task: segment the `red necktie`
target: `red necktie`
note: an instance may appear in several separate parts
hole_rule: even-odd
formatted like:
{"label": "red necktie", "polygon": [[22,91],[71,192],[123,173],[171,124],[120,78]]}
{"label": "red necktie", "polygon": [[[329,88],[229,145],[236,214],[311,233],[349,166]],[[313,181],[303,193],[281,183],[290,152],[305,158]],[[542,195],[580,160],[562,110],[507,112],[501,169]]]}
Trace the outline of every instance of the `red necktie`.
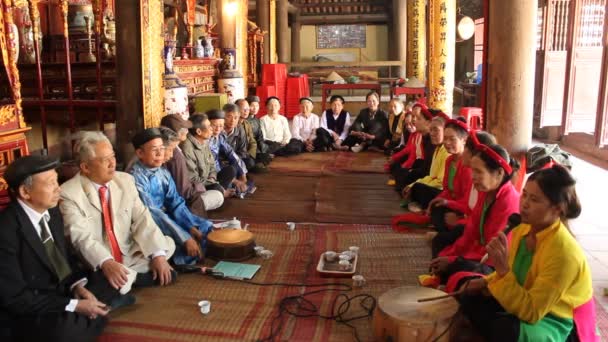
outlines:
{"label": "red necktie", "polygon": [[117,262],[122,263],[122,255],[115,235],[113,229],[111,214],[108,202],[106,197],[107,187],[103,186],[99,188],[100,203],[101,202],[103,218],[103,223],[105,232],[110,245],[111,251],[113,257]]}

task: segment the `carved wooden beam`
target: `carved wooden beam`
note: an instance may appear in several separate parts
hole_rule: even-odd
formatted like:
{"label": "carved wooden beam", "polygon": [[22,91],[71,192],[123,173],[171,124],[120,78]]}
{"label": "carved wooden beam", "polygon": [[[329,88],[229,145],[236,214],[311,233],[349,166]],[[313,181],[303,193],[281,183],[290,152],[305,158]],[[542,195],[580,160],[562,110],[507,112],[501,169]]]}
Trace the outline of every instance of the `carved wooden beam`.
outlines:
{"label": "carved wooden beam", "polygon": [[384,23],[389,22],[389,16],[386,14],[369,14],[365,15],[329,15],[301,16],[300,19],[301,24],[305,25],[328,24],[328,23],[335,24],[352,24],[356,23],[361,24]]}

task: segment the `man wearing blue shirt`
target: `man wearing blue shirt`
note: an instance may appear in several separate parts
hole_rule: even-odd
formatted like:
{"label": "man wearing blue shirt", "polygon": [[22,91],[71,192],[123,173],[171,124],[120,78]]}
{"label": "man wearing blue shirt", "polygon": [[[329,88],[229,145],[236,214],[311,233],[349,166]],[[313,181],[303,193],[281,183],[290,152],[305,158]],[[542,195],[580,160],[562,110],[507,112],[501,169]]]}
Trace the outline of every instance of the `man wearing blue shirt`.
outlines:
{"label": "man wearing blue shirt", "polygon": [[132,141],[135,148],[138,159],[131,171],[135,179],[136,186],[142,201],[149,209],[155,222],[166,235],[171,237],[175,241],[176,249],[173,260],[176,265],[192,264],[203,256],[202,250],[205,244],[207,234],[211,229],[212,223],[193,214],[188,208],[185,201],[176,190],[176,186],[169,172],[163,166],[165,148],[160,131],[156,128],[149,128],[135,135]]}

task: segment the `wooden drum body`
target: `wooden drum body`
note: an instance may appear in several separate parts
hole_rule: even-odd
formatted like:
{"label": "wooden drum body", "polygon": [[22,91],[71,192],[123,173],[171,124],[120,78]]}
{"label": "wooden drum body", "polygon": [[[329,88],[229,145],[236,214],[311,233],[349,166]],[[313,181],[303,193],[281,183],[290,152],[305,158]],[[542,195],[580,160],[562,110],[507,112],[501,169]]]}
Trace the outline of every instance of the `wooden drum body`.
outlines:
{"label": "wooden drum body", "polygon": [[237,229],[224,229],[220,230],[215,230],[208,234],[207,239],[207,244],[206,257],[217,260],[225,260],[240,261],[248,259],[255,256],[254,248],[255,244],[253,234],[249,231]]}
{"label": "wooden drum body", "polygon": [[380,296],[373,317],[373,330],[377,341],[407,342],[420,341],[434,341],[441,335],[437,341],[449,341],[450,335],[449,329],[451,321],[458,310],[459,304],[453,297],[429,302],[418,303],[417,299],[438,296],[446,293],[438,290],[415,286],[406,286],[389,290]]}

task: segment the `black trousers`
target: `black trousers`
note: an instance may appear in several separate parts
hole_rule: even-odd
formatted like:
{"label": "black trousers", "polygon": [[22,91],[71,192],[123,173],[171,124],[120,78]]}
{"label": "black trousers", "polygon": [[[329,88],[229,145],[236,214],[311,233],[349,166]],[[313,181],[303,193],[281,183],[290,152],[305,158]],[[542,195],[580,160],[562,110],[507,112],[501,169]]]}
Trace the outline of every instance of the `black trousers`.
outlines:
{"label": "black trousers", "polygon": [[459,301],[461,305],[461,310],[480,334],[488,341],[507,342],[514,342],[518,340],[520,328],[520,320],[515,316],[506,312],[504,308],[498,303],[494,297],[479,294],[477,295],[464,295],[460,296]]}
{"label": "black trousers", "polygon": [[[94,341],[102,332],[107,322],[107,318],[99,316],[95,319],[91,319],[81,314],[74,312],[61,312],[57,313],[48,313],[40,315],[27,315],[10,319],[11,325],[11,337],[5,340],[25,341]],[[88,283],[85,287],[94,294],[99,301],[107,305],[112,306],[114,301],[120,296],[119,292],[110,285],[100,270],[96,272],[91,272],[87,275]]]}
{"label": "black trousers", "polygon": [[33,341],[56,341],[60,342],[85,341],[95,341],[98,336],[102,333],[107,323],[107,318],[99,316],[95,319],[91,319],[81,314],[70,312],[57,313],[34,316],[27,316],[21,317],[14,321],[12,325],[13,329],[12,336],[14,341],[22,341],[26,342]]}
{"label": "black trousers", "polygon": [[287,145],[284,146],[275,151],[274,155],[281,156],[290,156],[299,154],[305,151],[305,143],[297,139],[292,138]]}
{"label": "black trousers", "polygon": [[441,190],[427,185],[419,183],[415,183],[412,187],[410,194],[411,194],[411,199],[419,204],[423,209],[427,208],[429,204],[435,197],[441,193]]}
{"label": "black trousers", "polygon": [[320,152],[327,151],[331,149],[334,143],[334,140],[332,136],[328,131],[323,128],[318,128],[316,131],[316,138],[313,142],[314,148],[315,148],[315,152]]}
{"label": "black trousers", "polygon": [[[265,143],[268,147],[268,153],[277,155],[277,151],[279,151],[283,148],[280,143],[272,141],[266,140]],[[282,152],[278,152],[280,153]]]}
{"label": "black trousers", "polygon": [[217,179],[219,183],[224,189],[228,189],[230,185],[235,178],[237,173],[235,168],[231,165],[228,165],[224,167],[217,173]]}
{"label": "black trousers", "polygon": [[447,224],[445,220],[445,214],[451,212],[458,214],[459,215],[463,215],[460,213],[452,210],[447,207],[443,206],[434,206],[431,210],[431,221],[434,227],[437,232],[445,232],[449,231]]}
{"label": "black trousers", "polygon": [[350,135],[343,141],[342,145],[348,146],[351,147],[355,146],[356,144],[360,144],[364,142],[368,143],[367,144],[366,148],[370,146],[374,146],[378,148],[383,150],[385,149],[384,144],[385,140],[384,138],[376,139],[375,139],[371,141],[366,141],[358,137],[351,135]]}
{"label": "black trousers", "polygon": [[463,233],[464,229],[464,225],[459,225],[454,227],[450,230],[445,229],[444,231],[440,231],[432,240],[432,257],[436,258],[441,251],[446,247],[454,243]]}
{"label": "black trousers", "polygon": [[400,163],[393,163],[391,166],[391,173],[396,181],[395,190],[400,193],[406,186],[425,176],[425,172],[422,168],[424,160],[418,158],[413,164],[411,168],[402,168]]}
{"label": "black trousers", "polygon": [[245,164],[246,168],[249,170],[253,169],[255,167],[256,161],[250,156],[246,156],[248,157],[242,158],[242,159]]}

